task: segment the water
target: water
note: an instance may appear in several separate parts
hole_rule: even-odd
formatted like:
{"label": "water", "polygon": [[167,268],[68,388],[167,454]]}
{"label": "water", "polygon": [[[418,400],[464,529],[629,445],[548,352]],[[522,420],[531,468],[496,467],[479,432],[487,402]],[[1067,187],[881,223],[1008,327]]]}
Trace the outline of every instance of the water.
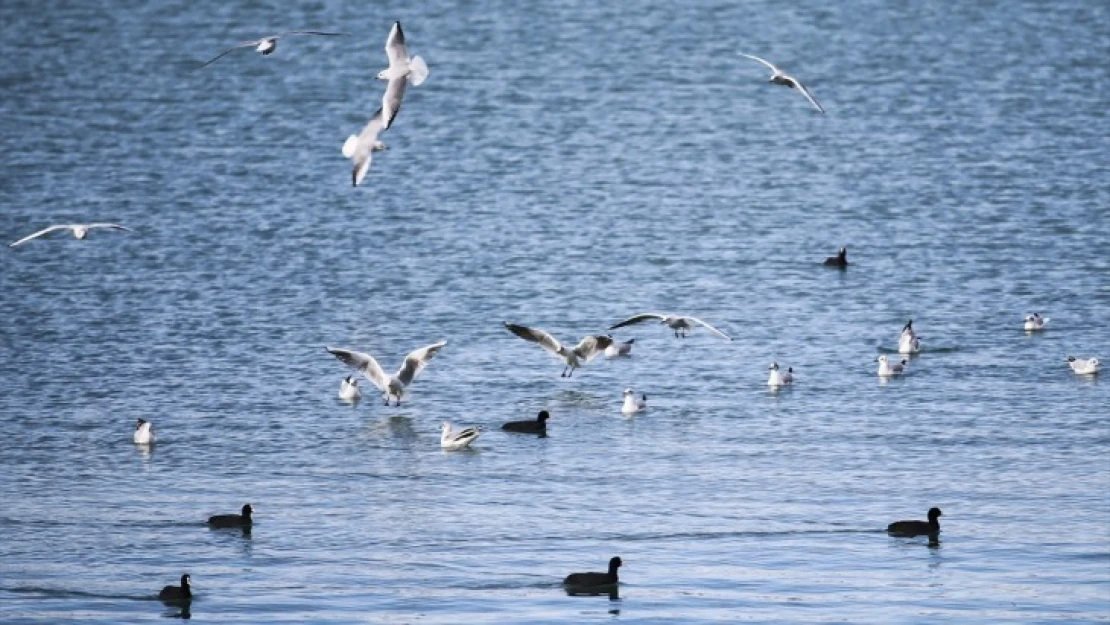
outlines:
{"label": "water", "polygon": [[[54,222],[116,220],[140,232],[37,240],[0,256],[0,622],[124,622],[180,615],[153,597],[188,571],[198,592],[190,613],[197,622],[870,622],[1048,623],[1110,621],[1110,394],[1104,381],[1070,373],[1066,354],[1110,356],[1110,183],[1106,177],[1110,12],[1101,2],[965,4],[705,2],[340,3],[336,2],[158,3],[125,8],[11,1],[0,6],[0,231],[9,242]],[[638,340],[631,360],[593,363],[564,380],[557,361],[502,329],[502,320],[543,327],[569,342],[645,309],[697,314],[737,337],[731,344],[702,332],[680,341],[649,324],[613,334]],[[384,37],[395,18],[432,69],[428,82],[410,91],[363,188],[352,189],[340,146],[378,106]],[[408,350],[445,338],[449,343],[416,383],[408,405],[387,409],[371,396],[353,409],[334,399],[344,370],[324,345],[370,350],[392,371]],[[230,43],[286,28],[341,28],[354,38],[289,38],[267,59],[242,50],[197,73],[192,68]],[[904,378],[880,383],[874,361],[911,316],[927,344]],[[624,558],[619,599],[565,596],[558,582],[570,571],[601,570],[613,554]],[[885,536],[886,523],[943,508],[941,545]],[[805,81],[829,112],[822,117],[738,51],[769,57]],[[436,426],[445,419],[489,428],[470,453],[441,453]],[[250,536],[205,528],[207,515],[232,512],[252,502],[258,523]],[[553,414],[547,439],[503,435],[496,426],[546,408]],[[773,395],[763,384],[772,359],[797,371],[796,386]],[[149,454],[129,442],[135,418],[153,420],[161,440]],[[649,394],[650,410],[629,420],[618,414],[624,386]],[[1052,317],[1046,333],[1026,336],[1019,322],[1032,309]],[[853,265],[844,273],[818,265],[844,244]]]}

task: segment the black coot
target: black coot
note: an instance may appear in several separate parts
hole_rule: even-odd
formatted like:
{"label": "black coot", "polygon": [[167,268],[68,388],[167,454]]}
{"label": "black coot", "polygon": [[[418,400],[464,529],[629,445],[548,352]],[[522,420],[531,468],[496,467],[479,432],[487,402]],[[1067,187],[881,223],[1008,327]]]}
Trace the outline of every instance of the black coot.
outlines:
{"label": "black coot", "polygon": [[234,528],[247,527],[252,525],[252,514],[253,510],[251,504],[245,504],[241,510],[241,514],[236,514],[216,515],[209,518],[207,522],[210,526],[217,528]]}
{"label": "black coot", "polygon": [[508,422],[502,425],[501,429],[505,431],[534,434],[541,434],[546,433],[546,422],[550,417],[549,413],[545,410],[538,412],[536,419],[532,420],[516,421]]}

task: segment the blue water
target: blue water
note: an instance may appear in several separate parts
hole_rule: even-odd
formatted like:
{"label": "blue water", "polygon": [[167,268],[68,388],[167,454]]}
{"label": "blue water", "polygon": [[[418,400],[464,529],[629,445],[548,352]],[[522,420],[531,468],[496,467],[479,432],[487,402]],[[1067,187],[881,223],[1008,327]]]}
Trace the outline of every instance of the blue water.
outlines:
{"label": "blue water", "polygon": [[[1066,355],[1110,357],[1110,4],[1086,1],[981,3],[837,2],[243,2],[70,3],[6,0],[0,10],[0,232],[7,243],[55,222],[118,221],[139,231],[45,238],[0,253],[0,615],[2,623],[137,622],[182,614],[154,600],[159,589],[189,571],[197,596],[189,612],[195,622],[445,623],[654,622],[1080,623],[1110,621],[1110,392],[1105,380],[1071,373]],[[630,360],[595,361],[563,380],[558,361],[502,329],[502,320],[541,327],[570,342],[643,310],[696,314],[736,337],[730,343],[701,331],[682,341],[651,324],[613,332],[637,340]],[[363,187],[354,189],[340,147],[380,102],[384,36],[395,18],[432,71],[427,83],[412,89]],[[372,352],[392,371],[411,348],[448,340],[399,409],[369,397],[353,408],[335,399],[344,367],[323,349],[334,344]],[[289,38],[269,58],[239,50],[199,73],[194,67],[230,44],[284,28],[343,29],[351,38]],[[874,363],[911,316],[926,345],[903,378],[881,383]],[[559,582],[569,572],[602,569],[613,554],[623,557],[619,598],[566,596]],[[923,516],[930,505],[943,508],[941,543],[887,537],[887,522]],[[829,112],[823,117],[739,52],[764,55],[804,81]],[[470,452],[441,452],[437,427],[442,420],[488,428]],[[206,529],[203,519],[253,503],[257,524],[250,536]],[[549,438],[503,435],[499,423],[551,410]],[[772,394],[764,383],[772,359],[798,373],[795,387]],[[154,421],[160,440],[151,452],[130,443],[136,417]],[[621,417],[622,388],[649,394],[648,412]],[[1035,309],[1052,318],[1044,334],[1021,332],[1022,315]],[[819,264],[843,244],[853,265],[844,273]]]}

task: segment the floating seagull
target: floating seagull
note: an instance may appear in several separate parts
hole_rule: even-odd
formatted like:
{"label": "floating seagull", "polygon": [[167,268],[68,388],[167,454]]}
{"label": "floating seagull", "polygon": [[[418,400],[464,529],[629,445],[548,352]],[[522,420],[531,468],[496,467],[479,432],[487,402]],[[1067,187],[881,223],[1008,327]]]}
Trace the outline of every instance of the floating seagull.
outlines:
{"label": "floating seagull", "polygon": [[1046,317],[1042,317],[1039,313],[1033,312],[1032,314],[1028,315],[1024,319],[1024,331],[1039,331],[1044,329],[1050,318]]}
{"label": "floating seagull", "polygon": [[143,419],[139,418],[137,421],[135,430],[133,436],[134,443],[144,445],[153,444],[155,441],[155,436],[153,428],[153,424]]}
{"label": "floating seagull", "polygon": [[823,264],[826,266],[833,266],[841,268],[847,267],[849,263],[846,258],[847,251],[845,247],[839,248],[837,256],[833,257],[827,257]]}
{"label": "floating seagull", "polygon": [[1099,372],[1099,359],[1094,357],[1087,359],[1082,359],[1071,356],[1067,356],[1067,361],[1072,370],[1078,374],[1095,374]]}
{"label": "floating seagull", "polygon": [[589,362],[612,343],[611,337],[600,335],[586,336],[572,349],[566,347],[545,331],[514,324],[504,323],[506,329],[521,338],[538,344],[543,348],[561,358],[566,365],[560,377],[570,377],[575,369]]}
{"label": "floating seagull", "polygon": [[629,357],[635,340],[634,338],[624,342],[619,342],[613,341],[609,346],[605,348],[604,355],[609,359],[621,357]]}
{"label": "floating seagull", "polygon": [[886,355],[880,355],[877,359],[879,363],[878,374],[881,377],[887,377],[901,375],[903,374],[904,368],[908,363],[907,359],[903,359],[898,363],[892,364],[888,362]]}
{"label": "floating seagull", "polygon": [[398,407],[406,392],[406,388],[446,343],[445,340],[410,352],[394,376],[386,374],[376,360],[369,354],[340,348],[326,347],[327,351],[366,377],[383,393],[386,406],[391,398],[395,398]]}
{"label": "floating seagull", "polygon": [[921,344],[920,337],[914,331],[912,327],[912,319],[910,319],[904,327],[900,335],[898,351],[901,354],[911,354],[919,352],[921,348]]}
{"label": "floating seagull", "polygon": [[426,80],[429,72],[424,60],[419,56],[409,57],[405,43],[403,31],[400,22],[394,22],[386,43],[385,48],[389,61],[389,67],[378,74],[377,79],[389,81],[383,97],[384,124],[383,130],[389,128],[400,109],[407,82],[417,87]]}
{"label": "floating seagull", "polygon": [[821,113],[826,112],[800,81],[784,73],[777,67],[768,61],[757,56],[745,54],[740,54],[743,56],[761,63],[773,72],[769,82],[794,88],[804,95],[816,110]]}
{"label": "floating seagull", "polygon": [[631,388],[626,388],[623,392],[623,404],[621,410],[622,414],[629,415],[644,411],[647,406],[647,398],[645,393],[641,398],[636,398]]}
{"label": "floating seagull", "polygon": [[464,428],[459,430],[454,430],[450,422],[444,421],[441,425],[441,448],[448,450],[458,450],[466,448],[480,436],[482,430],[481,426]]}
{"label": "floating seagull", "polygon": [[338,395],[341,400],[352,402],[358,402],[362,397],[362,393],[358,385],[357,379],[352,376],[347,376],[342,380]]}
{"label": "floating seagull", "polygon": [[732,338],[702,320],[690,316],[668,315],[656,313],[644,313],[633,316],[610,327],[610,330],[654,319],[658,320],[673,330],[675,337],[685,337],[690,330],[696,325],[703,326],[718,335],[731,341]]}
{"label": "floating seagull", "polygon": [[134,232],[134,230],[117,224],[107,223],[93,223],[91,224],[71,224],[67,225],[61,224],[51,226],[27,236],[9,245],[9,247],[16,247],[28,241],[42,236],[55,231],[68,229],[72,231],[74,238],[81,240],[85,239],[91,229],[107,229],[120,230],[130,232]]}
{"label": "floating seagull", "polygon": [[273,35],[254,40],[245,41],[222,52],[215,57],[204,63],[196,69],[201,69],[213,63],[228,54],[236,50],[244,48],[253,47],[262,55],[268,55],[274,52],[276,48],[278,40],[283,37],[294,35],[341,36],[346,33],[298,30],[286,31]]}
{"label": "floating seagull", "polygon": [[352,177],[352,186],[358,186],[369,171],[371,163],[371,152],[387,150],[388,146],[378,139],[379,134],[384,130],[383,125],[382,109],[379,108],[361,132],[357,135],[350,135],[346,140],[342,148],[343,156],[352,160],[353,164]]}
{"label": "floating seagull", "polygon": [[783,373],[780,373],[778,363],[773,361],[769,368],[771,372],[767,384],[771,387],[778,387],[792,384],[793,378],[792,368],[788,368],[787,372]]}
{"label": "floating seagull", "polygon": [[913,520],[907,520],[899,521],[889,524],[887,528],[888,534],[899,537],[912,537],[920,535],[929,535],[934,541],[940,532],[939,517],[943,515],[939,508],[934,507],[929,510],[927,516],[929,521]]}

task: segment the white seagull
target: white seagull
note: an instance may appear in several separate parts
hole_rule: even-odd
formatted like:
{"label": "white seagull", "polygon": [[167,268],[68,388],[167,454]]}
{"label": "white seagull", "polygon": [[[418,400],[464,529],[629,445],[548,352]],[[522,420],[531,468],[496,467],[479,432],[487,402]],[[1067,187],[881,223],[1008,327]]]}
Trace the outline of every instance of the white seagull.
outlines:
{"label": "white seagull", "polygon": [[1072,370],[1077,374],[1098,374],[1100,367],[1098,358],[1093,357],[1088,359],[1084,359],[1068,356],[1067,361]]}
{"label": "white seagull", "polygon": [[327,351],[349,366],[355,369],[373,383],[382,393],[387,406],[391,398],[395,398],[397,407],[406,393],[406,388],[446,343],[446,341],[441,341],[410,352],[394,376],[386,374],[376,360],[369,354],[341,348],[326,347]]}
{"label": "white seagull", "polygon": [[1025,317],[1023,327],[1025,331],[1039,331],[1044,329],[1050,318],[1046,317],[1042,317],[1039,313],[1034,312]]}
{"label": "white seagull", "polygon": [[778,67],[766,60],[756,56],[747,54],[740,54],[743,56],[761,63],[772,71],[772,75],[769,82],[794,88],[804,95],[816,110],[821,113],[826,112],[800,81],[782,72]]}
{"label": "white seagull", "polygon": [[640,398],[636,398],[631,388],[626,388],[623,392],[623,404],[621,410],[622,414],[629,415],[644,411],[647,406],[647,398],[645,393]]}
{"label": "white seagull", "polygon": [[352,402],[358,402],[362,397],[362,392],[358,385],[358,380],[352,376],[347,376],[342,380],[338,395],[341,400]]}
{"label": "white seagull", "polygon": [[352,186],[358,186],[369,171],[371,163],[371,153],[388,149],[386,145],[378,139],[379,134],[384,130],[383,125],[382,109],[379,108],[359,134],[349,136],[342,147],[343,156],[352,160],[353,164],[352,177]]}
{"label": "white seagull", "polygon": [[914,331],[912,327],[912,319],[910,319],[904,327],[900,335],[898,351],[901,354],[909,354],[918,353],[921,348],[921,344],[920,337]]}
{"label": "white seagull", "polygon": [[153,428],[153,424],[140,418],[137,419],[136,428],[133,435],[133,439],[134,443],[144,445],[155,443],[155,436]]}
{"label": "white seagull", "polygon": [[619,342],[615,341],[611,342],[609,346],[605,348],[604,355],[609,359],[624,357],[629,357],[635,340],[634,338],[624,342]]}
{"label": "white seagull", "polygon": [[780,373],[777,362],[772,362],[769,368],[770,372],[769,378],[767,384],[771,387],[778,387],[792,384],[793,378],[792,368],[788,368],[788,371],[784,373]]}
{"label": "white seagull", "polygon": [[589,362],[612,343],[612,338],[604,335],[593,335],[584,337],[573,349],[564,346],[546,331],[508,323],[504,323],[506,329],[521,338],[536,343],[546,350],[562,359],[565,365],[560,377],[570,377],[575,369]]}
{"label": "white seagull", "polygon": [[274,52],[276,48],[278,40],[283,37],[294,35],[341,36],[346,33],[300,30],[294,30],[283,32],[253,40],[245,41],[225,50],[215,57],[202,64],[198,69],[204,68],[230,53],[236,50],[244,48],[253,47],[262,55],[268,55]]}
{"label": "white seagull", "polygon": [[400,22],[394,22],[386,42],[385,48],[389,61],[389,67],[378,74],[377,79],[389,81],[383,97],[384,124],[383,129],[389,128],[400,109],[407,82],[417,87],[426,80],[429,72],[424,60],[419,56],[409,57],[406,46],[403,32]]}
{"label": "white seagull", "polygon": [[720,336],[731,341],[732,338],[704,321],[690,316],[670,315],[655,313],[644,313],[633,316],[610,327],[610,330],[650,320],[658,320],[669,327],[674,333],[675,337],[685,337],[688,331],[692,330],[695,325],[700,325]]}
{"label": "white seagull", "polygon": [[445,421],[441,424],[441,448],[448,450],[458,450],[466,448],[480,436],[482,430],[481,426],[463,428],[458,430],[453,430],[451,422]]}
{"label": "white seagull", "polygon": [[877,359],[879,363],[878,374],[881,377],[886,377],[902,375],[904,371],[904,367],[909,363],[906,359],[902,359],[899,363],[890,363],[885,355],[880,355]]}
{"label": "white seagull", "polygon": [[105,229],[120,230],[130,232],[134,232],[134,230],[117,224],[109,223],[93,223],[91,224],[66,224],[53,225],[44,229],[27,236],[9,245],[9,247],[16,247],[28,241],[59,230],[71,230],[74,237],[79,240],[85,239],[89,232],[94,229]]}

